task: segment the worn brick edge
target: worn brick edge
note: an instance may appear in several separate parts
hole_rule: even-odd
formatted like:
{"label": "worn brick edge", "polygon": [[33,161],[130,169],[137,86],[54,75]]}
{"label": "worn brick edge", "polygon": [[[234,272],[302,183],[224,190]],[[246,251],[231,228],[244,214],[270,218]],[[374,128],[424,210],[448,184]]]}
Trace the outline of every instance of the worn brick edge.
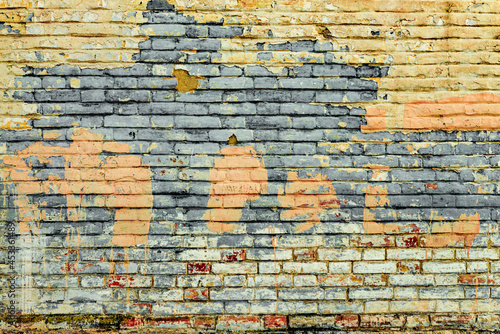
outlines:
{"label": "worn brick edge", "polygon": [[[335,332],[376,333],[436,333],[443,334],[466,333],[500,333],[500,327],[491,328],[491,319],[496,318],[492,323],[500,324],[500,315],[492,314],[439,314],[368,314],[356,315],[350,314],[317,316],[319,315],[295,315],[291,316],[279,315],[189,315],[180,316],[158,317],[123,315],[22,315],[14,317],[0,316],[0,333],[97,333],[101,332],[114,333],[232,333],[242,332],[275,333],[326,333],[325,330],[331,330]],[[481,322],[488,323],[487,327],[481,327]]]}

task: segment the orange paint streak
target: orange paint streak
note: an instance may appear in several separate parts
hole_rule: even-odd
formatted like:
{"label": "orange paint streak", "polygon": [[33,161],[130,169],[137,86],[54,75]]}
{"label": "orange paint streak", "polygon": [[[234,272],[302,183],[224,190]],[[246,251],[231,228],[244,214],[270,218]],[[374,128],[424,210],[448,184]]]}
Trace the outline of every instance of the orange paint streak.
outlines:
{"label": "orange paint streak", "polygon": [[[1,175],[3,180],[16,183],[15,190],[17,215],[21,233],[26,234],[30,232],[34,234],[39,234],[39,222],[46,219],[43,205],[32,203],[28,195],[38,193],[66,195],[67,203],[67,219],[73,221],[85,221],[87,214],[87,206],[116,208],[115,221],[112,241],[114,245],[125,247],[146,243],[152,212],[153,199],[151,181],[149,168],[140,164],[140,157],[132,156],[111,157],[105,160],[99,156],[103,151],[103,137],[86,129],[80,128],[74,130],[73,141],[68,147],[52,146],[47,146],[42,142],[37,142],[11,156],[4,157],[2,161],[5,166]],[[65,177],[61,180],[53,175],[49,175],[46,180],[41,180],[30,175],[31,165],[27,163],[26,159],[35,158],[44,163],[52,163],[53,157],[63,157],[65,165]],[[120,148],[120,152],[128,151],[121,145],[107,145]],[[136,214],[137,207],[142,209],[140,217]],[[144,181],[133,185],[126,181],[138,181]],[[91,199],[83,198],[83,194],[91,196]],[[135,168],[122,168],[122,166],[129,166]]]}
{"label": "orange paint streak", "polygon": [[386,116],[386,110],[379,108],[366,108],[366,113],[365,118],[367,121],[367,125],[361,125],[361,132],[371,132],[384,131],[387,129]]}
{"label": "orange paint streak", "polygon": [[43,139],[52,140],[50,139],[56,140],[54,139],[59,139],[62,135],[62,133],[57,131],[48,131],[43,133]]}
{"label": "orange paint streak", "polygon": [[396,123],[399,125],[396,127],[389,125],[389,116],[387,110],[378,108],[368,108],[365,117],[367,121],[367,126],[361,126],[362,132],[399,131],[436,131],[440,130],[449,131],[478,131],[482,130],[491,131],[495,131],[500,130],[500,109],[498,106],[500,103],[500,96],[488,93],[480,93],[466,96],[444,98],[436,101],[412,101],[404,103],[404,115],[402,121]]}
{"label": "orange paint streak", "polygon": [[[480,228],[480,217],[479,213],[470,216],[464,213],[458,218],[451,223],[445,221],[451,220],[441,216],[435,216],[435,212],[431,211],[430,221],[443,221],[443,224],[433,224],[431,232],[434,234],[423,238],[423,247],[440,248],[456,245],[463,242],[467,251],[469,251],[475,238],[479,234]],[[375,214],[369,209],[382,208],[390,204],[386,187],[368,185],[365,196],[365,205],[363,223],[365,233],[370,234],[399,233],[401,230],[401,226],[394,224],[384,224],[376,222]]]}
{"label": "orange paint streak", "polygon": [[298,226],[294,232],[300,233],[312,228],[316,225],[321,224],[320,215],[327,209],[339,209],[341,202],[337,197],[336,193],[331,181],[325,180],[321,174],[309,175],[305,178],[300,178],[297,172],[288,172],[288,182],[286,185],[284,194],[278,195],[278,200],[281,204],[281,206],[289,209],[281,213],[281,219],[295,221],[307,221]]}
{"label": "orange paint streak", "polygon": [[[469,251],[475,238],[479,234],[480,228],[480,215],[476,211],[476,214],[470,216],[464,213],[460,215],[460,217],[451,223],[446,222],[442,224],[433,224],[431,232],[438,234],[427,236],[424,240],[424,246],[436,248],[451,246],[455,245],[463,241],[465,249]],[[450,221],[444,217],[431,215],[431,221]]]}
{"label": "orange paint streak", "polygon": [[382,186],[377,186],[367,185],[365,197],[365,207],[363,215],[363,226],[365,233],[370,234],[375,234],[394,233],[400,231],[400,226],[395,224],[387,224],[379,223],[375,222],[375,214],[369,210],[371,209],[380,208],[390,204],[388,197],[387,199],[388,192],[386,187]]}
{"label": "orange paint streak", "polygon": [[242,209],[249,202],[257,199],[267,191],[267,171],[261,158],[252,146],[242,147],[233,146],[222,149],[220,153],[225,157],[215,159],[214,166],[210,171],[209,178],[211,185],[209,192],[210,198],[207,204],[208,209],[204,215],[203,219],[207,221],[207,226],[210,231],[216,233],[225,233],[235,231],[238,225],[225,222],[235,222],[240,220],[242,216]]}

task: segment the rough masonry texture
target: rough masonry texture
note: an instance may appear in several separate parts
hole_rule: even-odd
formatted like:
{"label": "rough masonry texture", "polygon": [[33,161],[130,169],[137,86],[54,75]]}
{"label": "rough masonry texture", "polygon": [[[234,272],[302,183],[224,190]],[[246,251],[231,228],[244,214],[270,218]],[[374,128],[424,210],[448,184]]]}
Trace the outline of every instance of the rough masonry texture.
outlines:
{"label": "rough masonry texture", "polygon": [[6,332],[77,330],[204,332],[385,331],[496,331],[500,325],[500,188],[500,66],[500,1],[455,0],[0,0],[0,187],[1,193],[0,284],[2,291],[0,329]]}

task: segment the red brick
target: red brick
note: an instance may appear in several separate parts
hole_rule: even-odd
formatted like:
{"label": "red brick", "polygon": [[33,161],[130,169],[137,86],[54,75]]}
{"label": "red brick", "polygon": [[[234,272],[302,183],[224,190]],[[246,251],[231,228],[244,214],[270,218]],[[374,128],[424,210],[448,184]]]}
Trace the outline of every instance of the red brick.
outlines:
{"label": "red brick", "polygon": [[230,330],[235,331],[256,330],[263,329],[260,321],[260,317],[256,316],[219,316],[216,328],[219,330]]}
{"label": "red brick", "polygon": [[287,327],[287,317],[285,316],[265,316],[264,319],[265,327],[270,329],[285,328]]}
{"label": "red brick", "polygon": [[207,262],[200,262],[198,263],[188,263],[188,274],[209,274],[211,270],[211,264]]}
{"label": "red brick", "polygon": [[214,330],[216,327],[216,318],[210,317],[196,317],[194,320],[194,325],[192,326],[196,329],[203,330]]}
{"label": "red brick", "polygon": [[380,327],[402,327],[404,322],[404,316],[400,315],[361,315],[361,321],[360,326],[363,327],[379,328]]}
{"label": "red brick", "polygon": [[224,250],[222,253],[222,261],[229,262],[240,261],[244,261],[246,256],[246,250],[242,249],[237,249],[239,250]]}

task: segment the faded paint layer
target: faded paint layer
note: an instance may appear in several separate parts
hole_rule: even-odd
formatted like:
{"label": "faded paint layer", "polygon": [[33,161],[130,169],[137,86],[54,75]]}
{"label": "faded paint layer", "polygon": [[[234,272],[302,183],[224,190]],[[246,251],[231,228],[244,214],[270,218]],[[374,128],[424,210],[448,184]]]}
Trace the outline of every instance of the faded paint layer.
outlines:
{"label": "faded paint layer", "polygon": [[329,209],[340,209],[341,205],[341,201],[337,198],[335,190],[331,182],[326,179],[326,176],[319,174],[313,175],[310,173],[305,177],[299,177],[297,172],[288,172],[288,181],[285,187],[284,193],[278,196],[278,200],[281,204],[281,208],[287,208],[281,213],[280,218],[285,221],[306,221],[296,227],[294,233],[301,233],[308,230],[321,223],[321,216]]}
{"label": "faded paint layer", "polygon": [[211,186],[209,191],[210,197],[207,205],[208,209],[204,216],[204,220],[208,221],[207,226],[210,231],[218,233],[226,232],[230,232],[236,229],[237,225],[228,222],[238,222],[242,216],[242,209],[252,201],[257,200],[261,195],[266,193],[268,184],[267,171],[261,158],[252,146],[246,146],[244,147],[229,147],[223,148],[219,153],[225,157],[215,159],[213,168],[211,169],[209,179]]}
{"label": "faded paint layer", "polygon": [[[13,155],[3,157],[2,180],[11,185],[15,202],[21,234],[40,234],[40,221],[64,220],[66,216],[69,221],[86,221],[87,207],[104,207],[114,211],[114,223],[112,243],[118,246],[127,247],[146,243],[152,212],[153,201],[150,170],[143,165],[139,156],[130,155],[102,156],[104,152],[115,153],[123,153],[128,150],[125,144],[104,141],[103,136],[84,128],[77,128],[73,130],[71,145],[67,146],[52,146],[42,142],[34,143]],[[45,203],[37,203],[30,199],[40,193],[51,195],[65,195],[66,204],[60,210],[66,210],[66,215],[61,211],[60,218],[48,216],[49,211]],[[39,179],[32,173],[34,160],[49,166],[57,163],[58,157],[62,157],[64,161],[64,178],[60,177],[56,172],[45,179]]]}

